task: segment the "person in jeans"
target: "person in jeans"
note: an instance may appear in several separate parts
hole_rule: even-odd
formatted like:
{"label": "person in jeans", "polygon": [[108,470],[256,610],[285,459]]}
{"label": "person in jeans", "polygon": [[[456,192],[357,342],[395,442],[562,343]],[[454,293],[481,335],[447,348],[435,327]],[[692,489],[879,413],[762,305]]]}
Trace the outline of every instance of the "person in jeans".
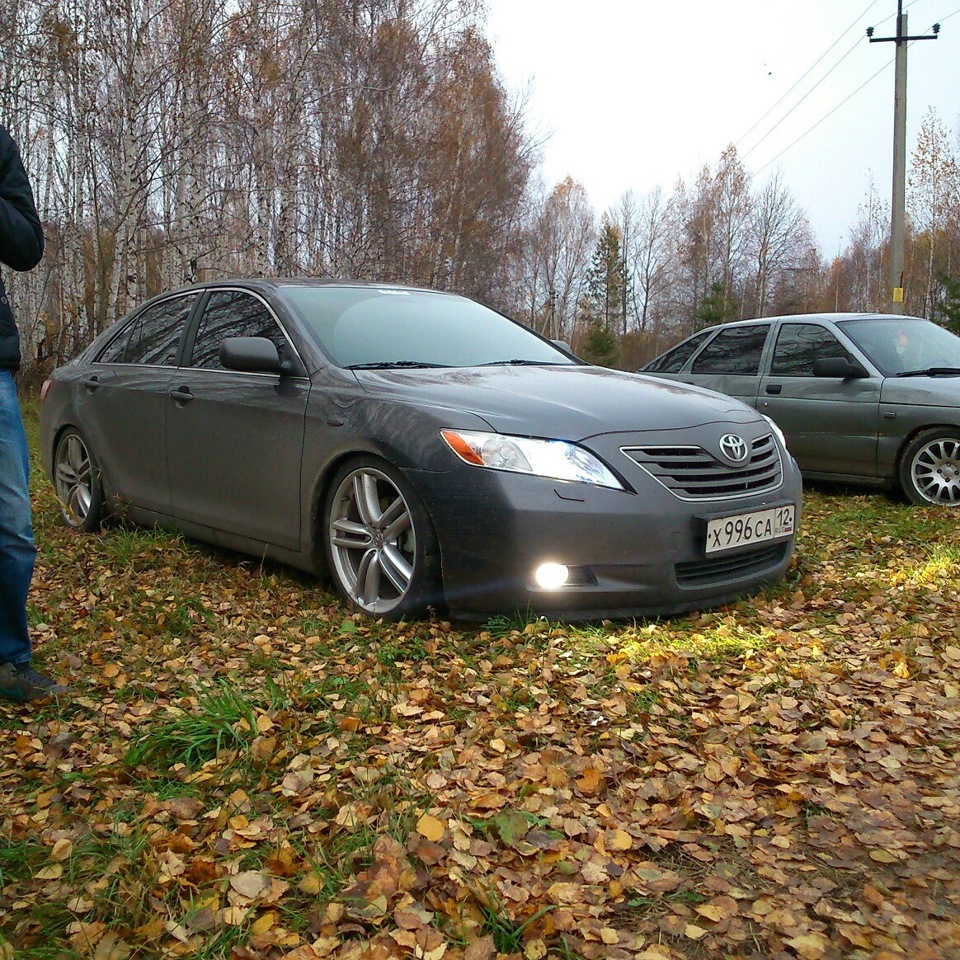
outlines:
{"label": "person in jeans", "polygon": [[[31,649],[26,613],[26,601],[34,566],[35,550],[32,532],[27,443],[17,397],[14,375],[20,364],[19,334],[0,273],[0,697],[17,701],[27,701],[64,693],[67,689],[31,667]],[[6,130],[0,125],[0,264],[19,271],[30,270],[38,264],[43,252],[43,233],[30,185],[17,147]]]}

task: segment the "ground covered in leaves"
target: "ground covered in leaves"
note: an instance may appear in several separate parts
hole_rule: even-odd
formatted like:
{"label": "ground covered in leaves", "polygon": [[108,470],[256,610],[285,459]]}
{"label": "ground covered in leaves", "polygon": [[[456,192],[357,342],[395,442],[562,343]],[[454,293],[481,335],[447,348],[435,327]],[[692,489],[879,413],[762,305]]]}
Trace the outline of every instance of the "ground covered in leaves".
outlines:
{"label": "ground covered in leaves", "polygon": [[786,582],[760,596],[720,610],[661,622],[578,625],[499,619],[473,629],[439,620],[397,626],[351,616],[309,578],[158,533],[114,528],[95,538],[61,528],[51,493],[36,469],[38,561],[31,611],[37,663],[71,685],[71,699],[27,708],[0,702],[0,958],[83,957],[98,960],[168,956],[277,960],[388,958],[707,958],[960,957],[960,809],[957,749],[960,732],[960,537],[956,514],[908,507],[883,494],[808,490],[799,552]]}

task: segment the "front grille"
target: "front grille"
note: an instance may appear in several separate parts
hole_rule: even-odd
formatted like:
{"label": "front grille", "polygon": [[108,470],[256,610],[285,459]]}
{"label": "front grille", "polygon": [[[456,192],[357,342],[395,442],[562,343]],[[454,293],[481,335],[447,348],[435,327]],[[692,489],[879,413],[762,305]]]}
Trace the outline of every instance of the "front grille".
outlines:
{"label": "front grille", "polygon": [[678,584],[682,586],[702,586],[714,583],[727,581],[761,572],[766,568],[774,569],[784,558],[787,544],[782,543],[734,555],[680,563],[675,565],[675,573]]}
{"label": "front grille", "polygon": [[685,500],[725,499],[763,492],[777,488],[782,483],[782,468],[779,454],[772,435],[768,434],[752,441],[749,458],[740,466],[730,466],[700,446],[670,446],[624,447],[621,451],[678,497]]}

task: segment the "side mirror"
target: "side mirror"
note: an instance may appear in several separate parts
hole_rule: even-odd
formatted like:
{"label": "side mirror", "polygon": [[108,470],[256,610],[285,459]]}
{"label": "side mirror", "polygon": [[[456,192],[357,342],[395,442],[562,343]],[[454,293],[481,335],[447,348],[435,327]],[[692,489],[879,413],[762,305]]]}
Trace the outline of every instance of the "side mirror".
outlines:
{"label": "side mirror", "polygon": [[220,363],[226,369],[248,372],[256,372],[280,374],[283,372],[280,358],[275,344],[270,339],[259,337],[233,337],[222,340],[219,350]]}
{"label": "side mirror", "polygon": [[817,377],[839,378],[840,379],[865,378],[869,376],[868,371],[858,362],[845,357],[830,357],[816,360],[813,365],[813,374]]}
{"label": "side mirror", "polygon": [[557,339],[553,339],[551,342],[556,346],[568,353],[572,353],[571,349],[570,344],[565,341]]}

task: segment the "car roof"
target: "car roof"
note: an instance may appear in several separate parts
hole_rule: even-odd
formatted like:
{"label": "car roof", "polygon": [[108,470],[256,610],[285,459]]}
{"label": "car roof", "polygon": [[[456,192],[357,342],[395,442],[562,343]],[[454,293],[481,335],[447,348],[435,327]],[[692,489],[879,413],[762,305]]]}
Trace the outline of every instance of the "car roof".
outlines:
{"label": "car roof", "polygon": [[735,327],[746,327],[780,321],[809,321],[813,320],[837,322],[851,320],[882,319],[892,319],[914,321],[922,321],[922,318],[912,316],[880,313],[830,312],[812,313],[770,316],[725,322],[704,328],[696,333]]}
{"label": "car roof", "polygon": [[287,286],[331,287],[342,288],[365,287],[381,289],[391,289],[431,293],[450,293],[446,291],[388,282],[346,279],[322,276],[318,277],[227,277],[199,282],[176,289],[166,290],[157,296],[162,297],[192,291],[202,291],[213,288],[238,287],[263,292],[271,292]]}

